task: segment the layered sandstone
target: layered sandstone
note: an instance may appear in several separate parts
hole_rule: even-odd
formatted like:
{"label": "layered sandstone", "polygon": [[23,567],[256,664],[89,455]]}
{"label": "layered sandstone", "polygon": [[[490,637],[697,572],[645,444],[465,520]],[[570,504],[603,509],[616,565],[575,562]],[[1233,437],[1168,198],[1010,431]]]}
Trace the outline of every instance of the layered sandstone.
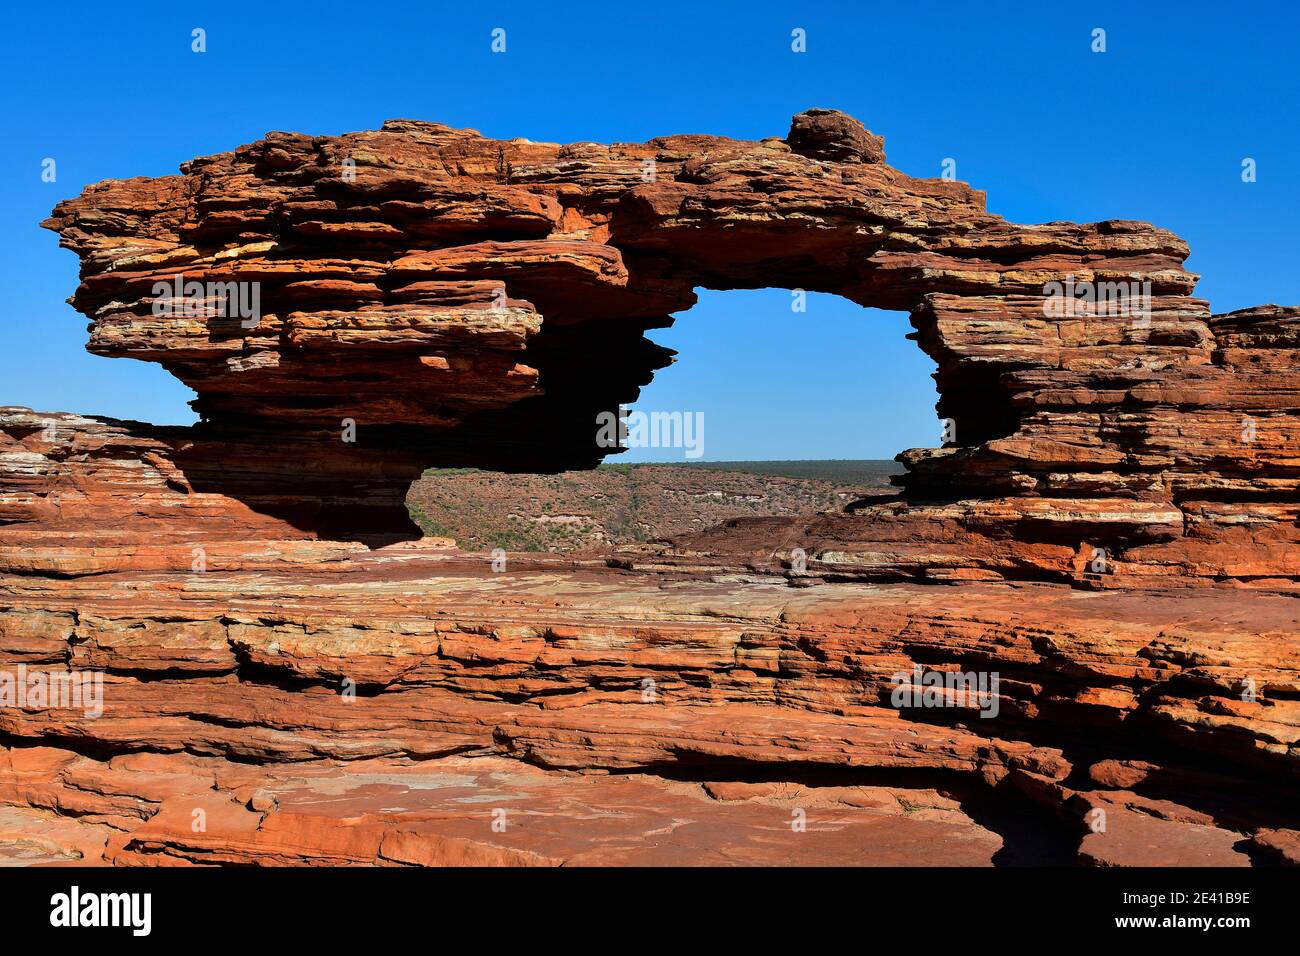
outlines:
{"label": "layered sandstone", "polygon": [[[983,194],[960,182],[909,177],[885,164],[882,142],[843,114],[816,110],[797,116],[788,138],[746,142],[693,134],[611,146],[500,141],[430,123],[392,120],[379,131],[322,137],[277,133],[237,151],[187,162],[180,176],[105,182],[60,205],[47,223],[83,258],[82,281],[72,302],[91,318],[91,351],[160,362],[199,393],[195,405],[213,439],[319,445],[318,473],[352,480],[337,453],[346,421],[355,425],[354,450],[391,462],[393,501],[424,465],[472,465],[532,471],[590,466],[609,450],[596,446],[595,415],[629,401],[671,355],[642,335],[694,302],[693,288],[787,287],[838,293],[866,306],[910,310],[919,345],[938,363],[939,414],[952,422],[947,447],[906,452],[904,535],[943,536],[953,521],[980,536],[990,524],[1027,544],[1010,560],[982,559],[983,545],[958,560],[981,574],[1079,580],[1080,556],[1106,550],[1105,575],[1203,580],[1293,578],[1296,567],[1297,393],[1287,358],[1300,348],[1300,312],[1270,307],[1213,318],[1183,266],[1187,245],[1166,231],[1133,221],[1015,225],[985,211]],[[255,320],[155,313],[159,289],[255,282],[260,310]],[[842,552],[900,520],[897,510],[862,514]],[[1048,299],[1044,290],[1089,287],[1104,301]],[[904,561],[889,573],[915,575],[914,562]]]}
{"label": "layered sandstone", "polygon": [[[985,863],[1047,853],[1055,861],[1242,864],[1269,857],[1273,835],[1300,832],[1294,799],[1300,684],[1295,600],[1289,596],[1198,591],[1100,593],[1051,585],[964,584],[961,588],[855,584],[791,588],[780,574],[615,573],[600,565],[515,556],[498,572],[488,559],[426,544],[360,552],[317,565],[268,570],[122,571],[63,579],[10,575],[0,627],[7,670],[104,672],[102,715],[73,707],[0,710],[6,753],[0,797],[26,810],[19,820],[62,854],[112,862],[455,862],[530,859],[589,861],[587,816],[609,817],[631,863],[654,860],[658,828],[631,818],[627,801],[708,830],[717,824],[710,793],[743,803],[753,824],[732,862]],[[896,675],[924,672],[994,672],[1000,678],[993,706],[895,707]],[[879,788],[904,801],[945,799],[951,839],[985,847],[977,860],[940,843],[890,851],[909,838]],[[805,833],[846,832],[874,822],[880,831],[835,852]],[[685,833],[676,861],[721,861]],[[373,847],[405,833],[420,849],[398,859]],[[429,803],[420,790],[455,786],[452,808]],[[634,800],[615,783],[628,773],[648,774]],[[541,768],[498,779],[500,757]],[[493,809],[520,814],[504,831],[493,830]],[[451,837],[469,839],[459,858],[440,847]],[[205,810],[206,831],[187,830],[194,809]],[[791,829],[792,811],[805,811],[808,830]],[[752,839],[767,847],[768,857],[742,852]],[[539,824],[553,835],[544,853],[536,841]]]}
{"label": "layered sandstone", "polygon": [[[414,120],[335,138],[284,134],[185,164],[179,176],[102,183],[59,205],[48,223],[83,260],[74,304],[90,317],[92,351],[159,362],[196,390],[201,424],[186,430],[13,408],[0,409],[0,661],[5,672],[102,674],[103,713],[34,702],[0,709],[0,839],[18,859],[117,863],[1030,862],[1047,858],[1111,865],[1296,861],[1300,694],[1296,617],[1300,308],[1268,306],[1217,316],[1193,292],[1183,241],[1143,222],[1018,226],[986,212],[981,194],[962,183],[912,178],[886,165],[882,140],[842,113],[814,110],[796,117],[787,138],[748,142],[692,134],[612,146],[501,141]],[[918,344],[934,359],[948,445],[903,453],[899,494],[816,516],[743,519],[663,544],[570,556],[511,555],[506,565],[416,536],[401,507],[408,484],[429,465],[549,472],[597,463],[596,415],[631,400],[670,355],[643,336],[692,303],[694,289],[777,286],[838,293],[867,306],[910,310]],[[899,703],[897,674],[997,674],[991,699]],[[228,281],[256,294],[256,316],[157,308],[160,296],[193,281],[208,306]],[[1063,300],[1052,290],[1136,282],[1137,302]]]}

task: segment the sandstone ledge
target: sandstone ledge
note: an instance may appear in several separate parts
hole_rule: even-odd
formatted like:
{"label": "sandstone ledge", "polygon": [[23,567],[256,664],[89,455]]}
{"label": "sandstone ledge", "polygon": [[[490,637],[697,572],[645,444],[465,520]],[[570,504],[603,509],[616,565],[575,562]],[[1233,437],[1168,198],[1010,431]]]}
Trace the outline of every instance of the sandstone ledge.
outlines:
{"label": "sandstone ledge", "polygon": [[[366,791],[370,774],[478,772],[513,757],[527,787],[558,787],[554,774],[636,772],[671,805],[673,781],[774,780],[806,801],[841,801],[840,787],[924,786],[955,799],[954,827],[992,861],[1002,844],[960,816],[993,794],[1003,807],[1035,803],[1046,816],[1040,846],[1081,846],[1082,860],[1133,864],[1141,847],[1122,838],[1158,821],[1189,846],[1181,861],[1250,862],[1254,831],[1296,829],[1292,801],[1300,736],[1300,662],[1293,645],[1297,610],[1291,596],[1212,590],[1152,594],[1082,591],[1043,585],[827,585],[809,589],[564,567],[562,561],[520,558],[502,575],[485,570],[486,558],[443,548],[396,547],[354,556],[330,572],[113,573],[67,580],[53,593],[41,578],[5,577],[0,646],[7,667],[104,670],[104,715],[93,719],[71,711],[4,711],[0,718],[12,762],[6,800],[42,812],[45,827],[96,860],[327,862],[348,856],[331,841],[397,839],[410,822],[398,811],[337,835],[269,809],[241,810],[235,791],[279,793],[302,774],[327,787]],[[440,814],[403,837],[419,860],[508,862],[653,860],[653,842],[629,856],[588,856],[578,832],[517,857],[530,843],[495,838],[488,819],[471,813],[459,823]],[[990,720],[968,709],[899,710],[890,705],[891,676],[919,665],[928,670],[983,670],[1000,674],[999,713]],[[67,817],[86,823],[83,803],[107,799],[77,780],[85,773],[109,775],[118,808],[102,810],[91,853]],[[889,854],[873,855],[868,839],[854,857],[808,848],[807,862],[907,862]],[[207,842],[184,837],[181,812],[212,805]],[[768,805],[760,828],[785,833],[796,801]],[[710,807],[694,789],[679,816],[713,826]],[[1101,806],[1117,824],[1103,834],[1089,831],[1085,814]],[[281,826],[302,827],[298,856],[279,844]],[[622,799],[613,784],[587,782],[591,800]],[[238,786],[203,783],[238,761]],[[156,777],[168,774],[165,801],[148,797]],[[1239,690],[1248,678],[1259,693],[1247,703]]]}

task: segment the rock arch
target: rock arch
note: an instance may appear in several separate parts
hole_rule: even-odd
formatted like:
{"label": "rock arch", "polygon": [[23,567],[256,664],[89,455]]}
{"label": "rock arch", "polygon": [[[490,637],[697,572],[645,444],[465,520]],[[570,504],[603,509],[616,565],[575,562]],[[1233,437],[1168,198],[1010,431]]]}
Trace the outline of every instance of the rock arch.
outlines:
{"label": "rock arch", "polygon": [[[203,424],[189,434],[191,463],[178,465],[194,488],[233,495],[310,533],[342,537],[400,521],[400,490],[427,465],[468,465],[535,471],[593,466],[601,457],[592,424],[597,412],[631,401],[668,356],[643,335],[692,303],[694,288],[787,287],[837,293],[865,306],[909,311],[919,345],[938,363],[939,414],[955,424],[955,440],[944,448],[904,451],[903,503],[859,514],[826,542],[937,535],[952,547],[908,561],[862,546],[836,573],[1059,577],[1098,583],[1124,577],[1269,578],[1295,576],[1297,400],[1285,360],[1300,346],[1295,310],[1270,307],[1216,318],[1192,293],[1197,277],[1183,268],[1188,246],[1170,232],[1137,221],[1016,225],[986,211],[983,194],[958,181],[913,178],[887,165],[882,140],[841,112],[817,109],[796,116],[786,137],[751,142],[699,135],[666,136],[641,144],[556,144],[493,140],[437,124],[399,119],[376,131],[324,138],[278,132],[233,152],[189,161],[177,176],[104,182],[59,205],[46,224],[83,258],[82,281],[72,302],[92,319],[90,350],[160,362],[196,391]],[[258,283],[262,315],[255,326],[204,317],[158,320],[155,288],[180,277],[201,283]],[[192,451],[197,440],[285,449],[313,466],[305,486],[297,469],[254,468],[231,478],[220,455]],[[1142,292],[1141,318],[1071,297],[1067,313],[1051,315],[1046,289],[1131,283]],[[358,455],[339,454],[339,423],[356,421]],[[1100,553],[1104,575],[1087,571]]]}
{"label": "rock arch", "polygon": [[[817,109],[796,117],[786,138],[749,142],[688,135],[614,146],[507,142],[411,120],[336,138],[283,134],[184,165],[180,176],[101,183],[59,206],[48,223],[83,260],[75,303],[91,320],[91,350],[160,362],[196,390],[203,423],[187,429],[0,407],[0,665],[43,672],[102,671],[112,676],[102,715],[55,707],[0,706],[0,801],[54,812],[88,862],[544,862],[481,837],[448,844],[425,810],[395,814],[385,792],[359,817],[351,800],[277,804],[275,793],[310,776],[351,789],[358,764],[404,774],[470,754],[571,770],[745,772],[762,781],[784,764],[791,780],[818,766],[853,784],[935,772],[1049,808],[1081,861],[1114,865],[1241,865],[1258,853],[1296,861],[1297,630],[1300,309],[1265,306],[1217,317],[1196,297],[1180,239],[1141,222],[1015,226],[985,212],[981,195],[958,182],[913,179],[885,165],[882,142],[847,116]],[[483,559],[434,541],[371,550],[349,539],[402,534],[405,486],[425,465],[465,463],[544,471],[594,463],[592,412],[629,399],[667,357],[642,334],[688,304],[694,287],[799,286],[910,313],[918,342],[939,364],[940,411],[958,424],[952,446],[903,453],[909,471],[895,500],[805,519],[731,523],[695,538],[583,560],[512,554],[502,576]],[[182,276],[197,283],[259,282],[260,322],[154,314],[155,288]],[[893,703],[900,677],[941,672],[999,675],[997,715]],[[1090,305],[1053,313],[1051,283],[1149,282],[1150,306],[1137,320]],[[768,561],[775,547],[805,550],[808,570],[782,581]],[[580,822],[553,860],[589,861]],[[1082,809],[1109,813],[1108,830],[1083,832]],[[213,807],[207,833],[192,833],[190,812]],[[341,441],[341,419],[354,420],[358,441]],[[599,790],[620,775],[578,777]]]}

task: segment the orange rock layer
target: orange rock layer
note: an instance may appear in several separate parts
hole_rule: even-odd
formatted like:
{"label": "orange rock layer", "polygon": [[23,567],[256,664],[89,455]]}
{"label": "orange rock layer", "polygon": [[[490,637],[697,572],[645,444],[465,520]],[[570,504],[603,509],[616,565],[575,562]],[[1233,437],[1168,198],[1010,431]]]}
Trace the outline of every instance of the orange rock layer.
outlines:
{"label": "orange rock layer", "polygon": [[[1082,863],[1243,865],[1300,859],[1300,652],[1297,647],[1300,308],[1263,307],[1215,317],[1193,291],[1181,239],[1141,222],[1017,226],[985,212],[982,195],[959,182],[913,179],[886,165],[882,142],[849,117],[817,109],[796,117],[787,138],[748,142],[688,135],[613,146],[507,142],[411,120],[336,138],[284,134],[184,165],[181,176],[102,183],[59,205],[48,223],[83,260],[75,304],[91,318],[91,351],[159,362],[196,390],[201,425],[187,429],[0,408],[0,854],[21,862],[489,864],[626,863]],[[774,286],[838,293],[867,306],[910,310],[918,342],[933,358],[950,444],[906,453],[899,495],[816,517],[739,520],[671,543],[572,556],[477,556],[415,537],[401,505],[410,480],[431,464],[550,471],[598,462],[595,415],[631,400],[670,355],[643,337],[693,301],[693,289]],[[157,308],[160,296],[194,281],[205,304],[229,281],[257,294],[254,317]],[[900,680],[959,674],[996,681],[978,701],[950,690],[899,700]],[[1053,289],[1136,282],[1139,302],[1062,301]],[[89,675],[101,682],[95,706],[22,692]]]}

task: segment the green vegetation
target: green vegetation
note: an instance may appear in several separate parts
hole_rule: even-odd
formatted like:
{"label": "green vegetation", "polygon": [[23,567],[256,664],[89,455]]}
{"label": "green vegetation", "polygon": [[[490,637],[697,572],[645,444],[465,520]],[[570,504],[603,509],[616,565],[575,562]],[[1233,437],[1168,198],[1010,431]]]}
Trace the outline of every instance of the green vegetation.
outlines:
{"label": "green vegetation", "polygon": [[903,466],[891,460],[773,460],[769,461],[725,461],[634,464],[630,463],[602,464],[600,468],[622,469],[668,467],[685,467],[827,481],[836,484],[859,485],[887,485],[889,476],[903,473]]}
{"label": "green vegetation", "polygon": [[492,548],[499,548],[508,551],[538,552],[548,550],[547,545],[534,535],[515,529],[498,529],[487,532],[488,542]]}
{"label": "green vegetation", "polygon": [[478,551],[571,551],[611,544],[624,544],[702,532],[732,518],[806,514],[837,509],[861,496],[881,493],[889,487],[889,476],[901,470],[893,461],[792,461],[639,463],[611,462],[592,470],[545,475],[504,473],[466,468],[432,468],[413,485],[407,501],[412,518],[426,535],[454,538],[462,548]]}
{"label": "green vegetation", "polygon": [[691,466],[804,479],[812,479],[826,481],[836,484],[888,484],[889,476],[903,473],[904,469],[900,464],[891,460],[804,460],[800,461],[748,461],[705,463]]}
{"label": "green vegetation", "polygon": [[418,525],[425,536],[434,537],[454,537],[454,532],[450,529],[430,518],[418,504],[408,501],[407,507],[413,521]]}
{"label": "green vegetation", "polygon": [[439,476],[468,474],[477,473],[479,469],[464,467],[457,467],[455,468],[429,468],[422,474],[425,476]]}
{"label": "green vegetation", "polygon": [[[598,465],[596,470],[628,475],[638,470],[684,467],[767,475],[853,484],[881,482],[886,483],[889,476],[903,473],[903,466],[893,460],[871,460],[832,459],[826,460],[689,461],[654,463],[606,462]],[[474,474],[492,474],[473,468],[429,468],[423,475],[429,477]],[[562,474],[551,476],[564,486],[571,486],[573,480]]]}

